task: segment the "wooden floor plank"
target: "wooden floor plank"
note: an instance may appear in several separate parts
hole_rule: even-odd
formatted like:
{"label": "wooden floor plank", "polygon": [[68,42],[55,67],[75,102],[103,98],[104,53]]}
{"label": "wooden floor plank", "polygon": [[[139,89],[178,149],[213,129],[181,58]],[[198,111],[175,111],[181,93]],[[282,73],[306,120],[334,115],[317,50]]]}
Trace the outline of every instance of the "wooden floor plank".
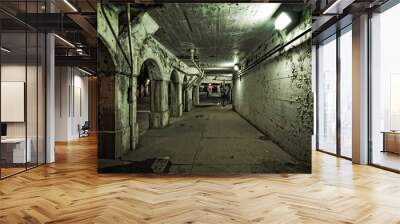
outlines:
{"label": "wooden floor plank", "polygon": [[98,174],[96,168],[96,138],[90,137],[67,144],[57,144],[56,153],[57,163],[46,165],[0,181],[0,223],[400,223],[400,175],[368,166],[355,165],[348,161],[318,152],[313,152],[313,175],[251,175],[208,177],[162,177],[122,174]]}

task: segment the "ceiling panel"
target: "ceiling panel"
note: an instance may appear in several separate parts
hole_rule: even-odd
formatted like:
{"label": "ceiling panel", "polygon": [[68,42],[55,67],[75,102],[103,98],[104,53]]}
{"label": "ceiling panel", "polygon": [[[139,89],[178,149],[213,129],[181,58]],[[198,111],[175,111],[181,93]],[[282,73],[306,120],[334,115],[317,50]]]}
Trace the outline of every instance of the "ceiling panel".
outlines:
{"label": "ceiling panel", "polygon": [[150,10],[149,13],[158,24],[160,28],[155,35],[158,40],[169,49],[178,57],[189,56],[189,48],[195,48],[202,67],[226,67],[233,66],[234,59],[234,55],[243,56],[253,49],[262,41],[268,38],[274,30],[271,17],[280,5],[277,3],[218,3],[211,4],[191,3],[171,3],[165,4],[162,7]]}

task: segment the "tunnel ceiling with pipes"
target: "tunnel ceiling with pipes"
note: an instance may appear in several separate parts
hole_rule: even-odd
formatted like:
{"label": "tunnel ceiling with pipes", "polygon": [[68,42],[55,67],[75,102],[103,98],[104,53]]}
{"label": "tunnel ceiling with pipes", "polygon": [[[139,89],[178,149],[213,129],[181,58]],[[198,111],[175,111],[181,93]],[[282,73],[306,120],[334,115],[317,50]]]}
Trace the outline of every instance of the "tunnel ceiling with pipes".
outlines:
{"label": "tunnel ceiling with pipes", "polygon": [[185,60],[189,64],[190,53],[189,49],[194,48],[199,59],[200,66],[204,68],[215,68],[232,67],[234,64],[234,55],[241,57],[245,55],[255,48],[261,42],[269,37],[275,31],[274,27],[273,18],[281,4],[277,3],[244,3],[238,4],[234,3],[216,4],[180,4],[173,3],[169,4],[165,4],[161,7],[150,10],[149,13],[155,21],[159,24],[160,28],[155,35],[158,40],[178,57]]}

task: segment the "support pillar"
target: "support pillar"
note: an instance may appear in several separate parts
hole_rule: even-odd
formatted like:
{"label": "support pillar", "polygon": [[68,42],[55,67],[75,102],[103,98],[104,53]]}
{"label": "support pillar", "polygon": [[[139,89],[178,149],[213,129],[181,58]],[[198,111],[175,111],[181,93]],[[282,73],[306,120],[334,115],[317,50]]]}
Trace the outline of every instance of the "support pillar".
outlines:
{"label": "support pillar", "polygon": [[199,93],[199,86],[194,86],[193,89],[193,103],[195,106],[200,104]]}
{"label": "support pillar", "polygon": [[352,97],[352,162],[360,164],[368,164],[368,88],[368,15],[362,15],[353,20],[352,31]]}
{"label": "support pillar", "polygon": [[184,90],[184,96],[185,104],[184,102],[185,107],[184,110],[185,112],[189,112],[191,111],[193,106],[192,97],[192,88],[191,88]]}
{"label": "support pillar", "polygon": [[50,163],[55,162],[55,143],[54,145],[55,137],[55,45],[54,34],[46,34],[46,95],[46,159],[45,163]]}
{"label": "support pillar", "polygon": [[131,139],[131,125],[134,125],[130,122],[135,119],[135,114],[132,118],[133,108],[133,101],[130,95],[130,91],[135,92],[129,88],[134,77],[121,74],[130,72],[128,71],[115,71],[114,69],[112,57],[108,50],[100,40],[98,43],[98,51],[102,53],[98,57],[101,66],[99,70],[103,72],[98,73],[98,85],[99,89],[98,96],[98,159],[118,159],[134,147],[134,145]]}
{"label": "support pillar", "polygon": [[151,103],[150,126],[152,128],[163,128],[167,126],[169,122],[169,118],[168,97],[168,82],[163,80],[152,80],[151,83],[151,90],[152,98]]}
{"label": "support pillar", "polygon": [[178,117],[182,116],[183,112],[182,93],[182,84],[178,83],[174,83],[173,85],[172,96],[173,101],[171,107],[171,116],[174,117]]}
{"label": "support pillar", "polygon": [[129,96],[131,101],[130,108],[130,121],[132,129],[132,136],[131,141],[132,149],[135,149],[139,142],[139,126],[137,122],[137,97],[136,99],[137,92],[136,94],[137,88],[137,76],[133,76],[131,80],[131,95]]}

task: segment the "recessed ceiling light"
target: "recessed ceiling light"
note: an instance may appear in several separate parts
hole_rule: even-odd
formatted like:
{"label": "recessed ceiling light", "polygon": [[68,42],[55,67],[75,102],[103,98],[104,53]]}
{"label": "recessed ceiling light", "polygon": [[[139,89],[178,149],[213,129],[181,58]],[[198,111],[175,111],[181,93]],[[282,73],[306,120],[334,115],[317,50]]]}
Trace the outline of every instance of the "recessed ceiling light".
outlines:
{"label": "recessed ceiling light", "polygon": [[292,21],[292,20],[287,13],[283,12],[277,17],[277,19],[275,21],[275,29],[280,30],[282,30],[286,28]]}
{"label": "recessed ceiling light", "polygon": [[84,73],[90,76],[93,75],[93,74],[85,70],[78,67],[78,71],[79,70]]}
{"label": "recessed ceiling light", "polygon": [[61,40],[63,42],[73,48],[77,47],[74,45],[73,44],[62,37],[56,34],[54,34],[54,36]]}
{"label": "recessed ceiling light", "polygon": [[1,49],[0,47],[1,51],[3,51],[7,53],[10,53],[12,51],[4,47],[1,47]]}
{"label": "recessed ceiling light", "polygon": [[237,64],[236,63],[233,67],[234,71],[239,71],[240,70],[240,66]]}
{"label": "recessed ceiling light", "polygon": [[255,13],[251,16],[246,19],[246,22],[257,23],[264,22],[271,18],[273,14],[274,14],[281,4],[279,3],[252,3],[251,6],[254,7]]}
{"label": "recessed ceiling light", "polygon": [[68,0],[64,0],[64,3],[68,5],[74,12],[78,12],[78,11]]}

